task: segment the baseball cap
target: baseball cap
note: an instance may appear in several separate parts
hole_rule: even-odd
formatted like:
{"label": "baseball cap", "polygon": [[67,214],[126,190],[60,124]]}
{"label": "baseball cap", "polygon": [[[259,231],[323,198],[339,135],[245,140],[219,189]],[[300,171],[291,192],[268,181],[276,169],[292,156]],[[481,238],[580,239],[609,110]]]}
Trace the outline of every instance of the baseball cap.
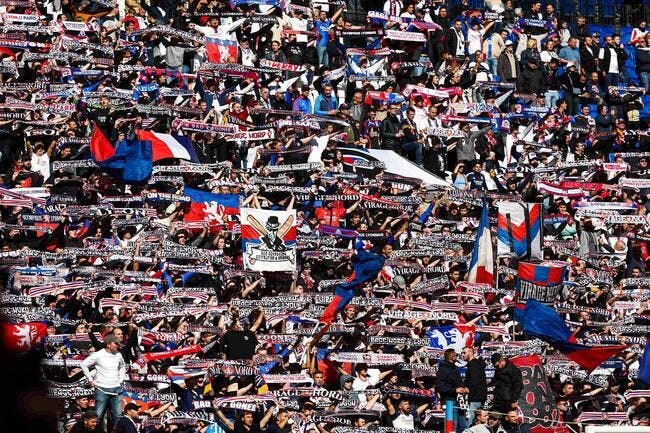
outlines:
{"label": "baseball cap", "polygon": [[513,41],[511,40],[506,40],[505,43],[506,46],[511,45],[513,45]]}

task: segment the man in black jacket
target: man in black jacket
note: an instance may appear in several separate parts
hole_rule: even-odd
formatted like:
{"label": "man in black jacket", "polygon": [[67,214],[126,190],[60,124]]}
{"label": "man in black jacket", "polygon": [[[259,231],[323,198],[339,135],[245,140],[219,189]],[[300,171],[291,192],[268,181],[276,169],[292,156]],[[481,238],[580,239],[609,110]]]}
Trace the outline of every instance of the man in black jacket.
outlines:
{"label": "man in black jacket", "polygon": [[475,357],[475,352],[473,347],[464,347],[461,353],[462,359],[467,363],[466,368],[467,368],[465,377],[464,386],[468,391],[467,397],[469,405],[467,419],[468,425],[472,425],[475,415],[477,409],[482,407],[487,398],[487,382],[485,372],[486,365],[484,361]]}
{"label": "man in black jacket", "polygon": [[446,50],[454,57],[458,58],[465,56],[465,36],[462,30],[462,20],[456,19],[453,24],[450,28],[446,30],[445,37]]}
{"label": "man in black jacket", "polygon": [[517,403],[523,390],[523,381],[521,371],[513,364],[499,353],[494,353],[490,359],[496,370],[493,381],[494,385],[494,408],[500,412],[507,413],[509,410],[517,407]]}
{"label": "man in black jacket", "polygon": [[138,415],[139,406],[133,403],[128,403],[124,409],[124,416],[119,419],[116,424],[115,429],[115,433],[137,433],[138,431],[135,421]]}
{"label": "man in black jacket", "polygon": [[520,422],[518,412],[515,408],[507,411],[503,421],[502,422],[503,429],[508,433],[531,433],[531,429],[529,424],[524,422]]}
{"label": "man in black jacket", "polygon": [[580,46],[579,50],[580,56],[580,65],[584,73],[589,76],[593,72],[597,72],[598,64],[598,56],[599,52],[598,48],[594,46],[594,42],[592,36],[586,36],[584,42]]}
{"label": "man in black jacket", "polygon": [[536,60],[531,58],[520,75],[517,85],[517,91],[524,93],[531,93],[540,94],[545,92],[546,88],[546,78],[542,69],[540,69]]}
{"label": "man in black jacket", "polygon": [[462,386],[462,381],[458,369],[455,364],[457,358],[457,354],[454,349],[447,349],[444,353],[444,357],[439,366],[436,378],[435,387],[440,397],[440,399],[445,405],[449,404],[454,406],[453,416],[454,420],[454,431],[461,432],[467,427],[465,416],[461,416],[458,409],[457,396],[467,394],[468,390]]}
{"label": "man in black jacket", "polygon": [[382,123],[380,129],[380,133],[382,141],[382,148],[388,150],[392,150],[399,153],[400,145],[400,139],[405,135],[401,129],[401,124],[398,115],[400,108],[398,104],[390,104],[387,116]]}

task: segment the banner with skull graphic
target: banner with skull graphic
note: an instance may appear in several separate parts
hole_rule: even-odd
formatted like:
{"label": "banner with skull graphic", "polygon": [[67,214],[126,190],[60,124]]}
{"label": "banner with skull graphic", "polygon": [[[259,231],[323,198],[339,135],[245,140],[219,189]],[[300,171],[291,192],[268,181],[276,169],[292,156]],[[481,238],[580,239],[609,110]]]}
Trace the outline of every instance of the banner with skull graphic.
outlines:
{"label": "banner with skull graphic", "polygon": [[241,208],[242,247],[245,269],[256,271],[282,271],[293,272],[296,268],[296,216],[295,211],[274,211],[246,208]]}

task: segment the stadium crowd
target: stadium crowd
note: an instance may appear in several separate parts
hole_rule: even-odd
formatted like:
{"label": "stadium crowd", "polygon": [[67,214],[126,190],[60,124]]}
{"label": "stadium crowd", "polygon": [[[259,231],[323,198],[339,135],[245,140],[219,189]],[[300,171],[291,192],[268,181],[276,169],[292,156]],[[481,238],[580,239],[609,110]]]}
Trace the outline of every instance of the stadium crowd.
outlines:
{"label": "stadium crowd", "polygon": [[[4,409],[17,423],[69,433],[202,432],[335,433],[429,431],[484,433],[578,433],[588,424],[647,425],[650,420],[650,356],[643,356],[648,331],[650,155],[646,93],[650,90],[650,38],[645,19],[621,34],[593,32],[584,16],[568,23],[551,3],[489,0],[479,6],[463,1],[145,0],[0,0],[0,315],[4,347],[17,367],[35,360],[38,383],[27,390],[16,369],[14,399]],[[367,10],[366,24],[354,24],[348,16]]]}

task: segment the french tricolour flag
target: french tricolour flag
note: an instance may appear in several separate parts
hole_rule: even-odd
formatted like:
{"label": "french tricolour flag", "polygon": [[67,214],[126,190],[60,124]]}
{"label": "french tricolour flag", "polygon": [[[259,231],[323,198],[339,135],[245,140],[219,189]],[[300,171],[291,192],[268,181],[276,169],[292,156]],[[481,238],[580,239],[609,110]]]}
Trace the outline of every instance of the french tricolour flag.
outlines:
{"label": "french tricolour flag", "polygon": [[483,207],[477,235],[477,241],[475,245],[470,264],[470,268],[468,278],[469,282],[494,284],[494,261],[492,245],[492,241],[488,216],[488,206],[486,196],[483,199]]}
{"label": "french tricolour flag", "polygon": [[165,134],[142,130],[136,130],[138,140],[151,142],[153,162],[164,159],[173,158],[188,160],[194,162],[199,162],[199,161],[192,144],[188,137]]}

